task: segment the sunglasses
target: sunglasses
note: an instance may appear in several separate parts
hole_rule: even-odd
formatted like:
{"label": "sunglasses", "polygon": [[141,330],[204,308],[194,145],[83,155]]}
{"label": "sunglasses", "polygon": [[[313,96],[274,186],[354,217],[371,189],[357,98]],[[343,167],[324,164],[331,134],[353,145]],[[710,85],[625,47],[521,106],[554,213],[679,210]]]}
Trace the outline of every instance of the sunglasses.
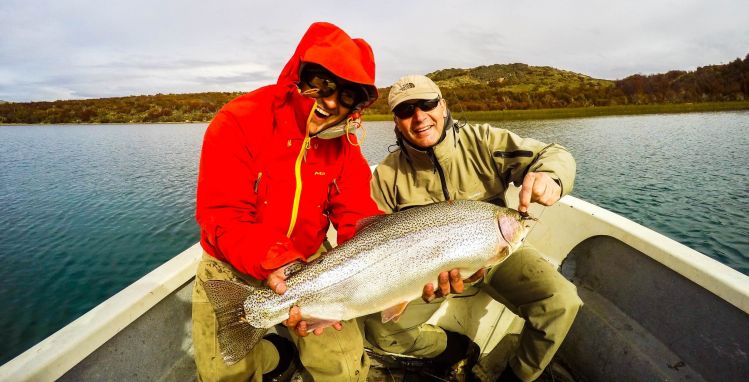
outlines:
{"label": "sunglasses", "polygon": [[338,101],[342,106],[351,109],[368,99],[363,88],[359,85],[351,83],[340,84],[341,80],[325,70],[321,68],[316,70],[307,70],[302,73],[302,81],[312,89],[317,90],[313,97],[316,98],[323,98],[328,97],[338,91]]}
{"label": "sunglasses", "polygon": [[439,104],[440,98],[436,98],[429,100],[418,100],[414,102],[404,102],[399,104],[393,109],[393,113],[400,119],[404,119],[411,118],[414,114],[417,107],[422,111],[427,112],[433,110]]}

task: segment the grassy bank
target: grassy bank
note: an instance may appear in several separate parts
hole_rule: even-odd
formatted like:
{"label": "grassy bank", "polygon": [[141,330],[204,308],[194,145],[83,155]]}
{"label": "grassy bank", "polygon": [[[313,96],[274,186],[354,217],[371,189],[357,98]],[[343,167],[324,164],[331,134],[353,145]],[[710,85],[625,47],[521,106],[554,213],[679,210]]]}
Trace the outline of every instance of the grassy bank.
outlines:
{"label": "grassy bank", "polygon": [[[544,109],[524,110],[482,111],[459,112],[459,109],[453,109],[453,115],[459,119],[474,121],[534,120],[539,119],[555,119],[623,115],[657,114],[742,110],[749,110],[749,101],[736,101],[734,102],[720,102],[677,104],[643,105],[604,106],[596,107]],[[392,121],[392,116],[388,114],[372,114],[365,117],[368,121]]]}

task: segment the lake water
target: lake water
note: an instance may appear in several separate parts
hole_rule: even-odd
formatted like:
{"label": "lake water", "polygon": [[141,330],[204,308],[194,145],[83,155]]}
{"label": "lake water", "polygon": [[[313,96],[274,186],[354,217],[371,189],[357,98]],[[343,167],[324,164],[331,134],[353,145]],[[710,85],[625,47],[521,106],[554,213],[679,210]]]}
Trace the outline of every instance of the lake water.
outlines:
{"label": "lake water", "polygon": [[[0,302],[0,365],[105,300],[197,241],[199,232],[193,218],[195,188],[200,147],[206,124],[118,125],[0,126]],[[573,195],[612,210],[714,258],[749,275],[749,220],[745,203],[749,198],[749,111],[492,123],[526,136],[567,146],[578,161],[578,173]],[[394,140],[391,122],[369,122],[363,151],[372,165],[383,159]]]}

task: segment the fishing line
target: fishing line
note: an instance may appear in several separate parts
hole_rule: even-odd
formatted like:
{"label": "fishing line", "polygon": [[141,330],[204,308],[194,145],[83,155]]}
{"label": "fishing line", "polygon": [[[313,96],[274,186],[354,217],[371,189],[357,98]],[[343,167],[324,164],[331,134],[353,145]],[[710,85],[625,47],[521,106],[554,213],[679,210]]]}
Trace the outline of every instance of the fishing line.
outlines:
{"label": "fishing line", "polygon": [[[526,218],[529,220],[533,220],[535,221],[532,226],[528,231],[528,233],[525,237],[527,238],[535,228],[535,227],[538,223],[545,212],[547,208],[546,206],[543,206],[542,210],[538,217],[536,218]],[[525,238],[523,240],[523,245],[525,245]]]}
{"label": "fishing line", "polygon": [[[534,220],[535,222],[529,230],[525,237],[523,238],[522,243],[520,247],[518,247],[518,250],[526,246],[526,239],[535,228],[539,221],[543,215],[546,209],[546,206],[543,206],[542,210],[538,217],[537,218],[533,218],[528,215],[527,212],[525,213],[526,217],[522,217],[522,215],[521,214],[521,219],[528,220]],[[524,268],[524,257],[521,252],[520,259],[521,265],[521,269]]]}

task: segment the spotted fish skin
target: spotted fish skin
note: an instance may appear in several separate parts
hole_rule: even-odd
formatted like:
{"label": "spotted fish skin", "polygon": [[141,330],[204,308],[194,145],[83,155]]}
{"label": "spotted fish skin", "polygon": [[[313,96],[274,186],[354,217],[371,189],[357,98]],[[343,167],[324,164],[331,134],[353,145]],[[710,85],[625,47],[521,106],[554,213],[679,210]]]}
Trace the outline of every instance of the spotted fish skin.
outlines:
{"label": "spotted fish skin", "polygon": [[[246,298],[241,302],[243,309],[231,308],[233,312],[243,311],[242,321],[257,330],[271,327],[288,318],[288,310],[294,305],[299,305],[305,318],[308,322],[345,320],[381,311],[419,297],[425,284],[435,281],[441,271],[458,268],[462,275],[469,275],[484,267],[499,263],[521,244],[527,232],[525,222],[517,211],[478,201],[452,201],[432,204],[374,218],[351,239],[286,279],[287,291],[281,296],[266,288],[260,289],[242,285]],[[208,281],[205,285],[210,300],[227,304],[224,285],[211,283],[231,283],[227,281]],[[219,342],[223,352],[225,347],[236,347],[236,344],[223,344],[219,327]],[[237,333],[231,333],[232,341],[236,341]],[[239,355],[231,354],[232,359]]]}

